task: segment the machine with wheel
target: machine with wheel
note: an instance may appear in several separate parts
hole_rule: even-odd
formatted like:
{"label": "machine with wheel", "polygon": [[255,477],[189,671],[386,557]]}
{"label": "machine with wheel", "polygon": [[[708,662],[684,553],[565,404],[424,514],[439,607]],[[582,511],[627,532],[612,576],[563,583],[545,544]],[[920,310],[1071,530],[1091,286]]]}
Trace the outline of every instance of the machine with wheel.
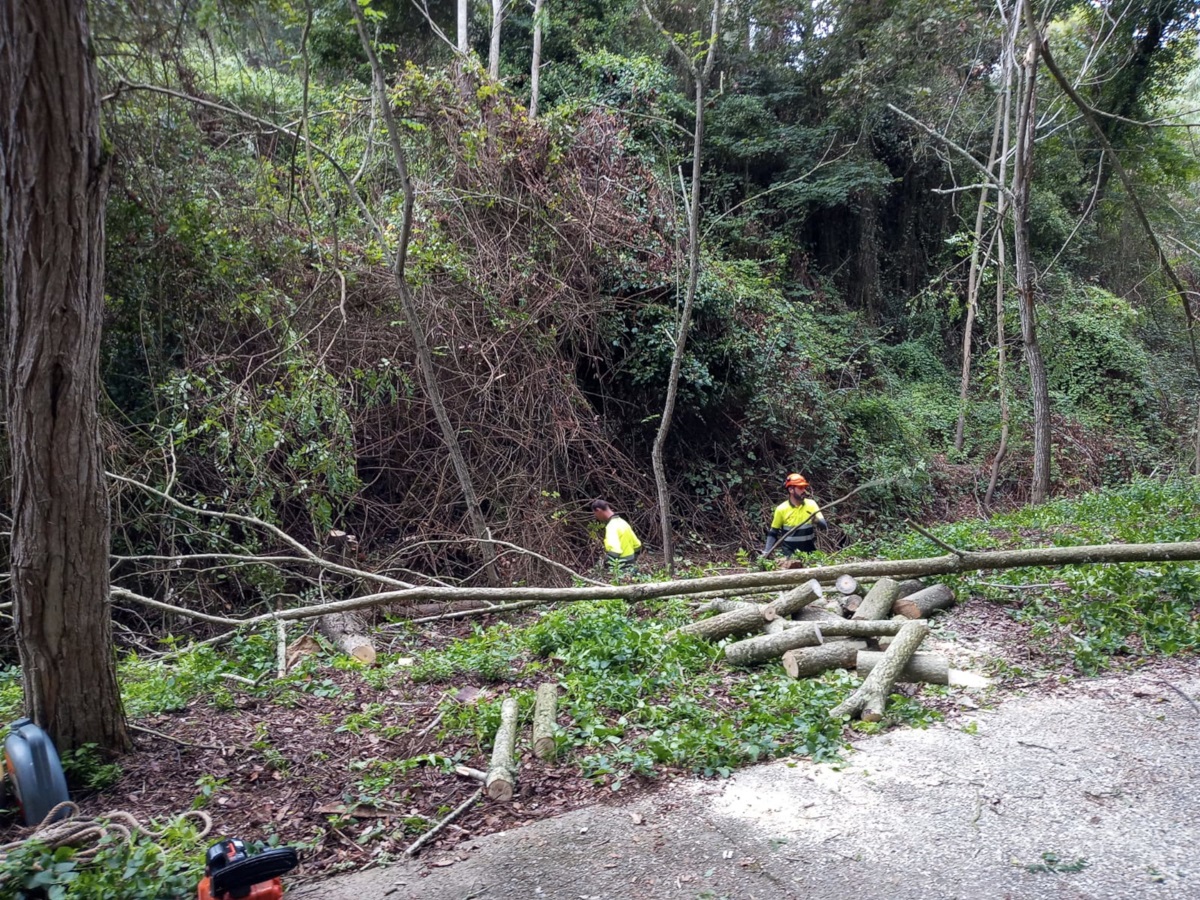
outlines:
{"label": "machine with wheel", "polygon": [[[55,807],[69,800],[65,776],[57,750],[46,732],[26,717],[12,723],[4,742],[4,775],[0,789],[0,801],[5,790],[11,791],[15,796],[25,826],[40,825]],[[55,815],[55,820],[67,817],[70,811],[66,807]]]}

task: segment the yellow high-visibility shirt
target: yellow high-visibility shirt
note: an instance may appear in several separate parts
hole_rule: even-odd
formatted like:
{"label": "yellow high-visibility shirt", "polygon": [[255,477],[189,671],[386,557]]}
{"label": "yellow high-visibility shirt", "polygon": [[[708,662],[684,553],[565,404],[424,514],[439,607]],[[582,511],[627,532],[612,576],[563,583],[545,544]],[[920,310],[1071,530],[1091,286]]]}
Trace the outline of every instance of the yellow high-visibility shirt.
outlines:
{"label": "yellow high-visibility shirt", "polygon": [[624,558],[631,557],[641,548],[642,544],[633,531],[630,525],[621,517],[614,515],[608,521],[606,525],[604,546],[607,554],[615,558]]}
{"label": "yellow high-visibility shirt", "polygon": [[[790,501],[785,501],[775,508],[771,528],[786,531],[797,526],[803,526],[821,512],[818,504],[810,498],[805,498],[800,506],[793,506]],[[798,528],[793,538],[801,534],[808,536],[814,532],[810,523],[807,527]]]}

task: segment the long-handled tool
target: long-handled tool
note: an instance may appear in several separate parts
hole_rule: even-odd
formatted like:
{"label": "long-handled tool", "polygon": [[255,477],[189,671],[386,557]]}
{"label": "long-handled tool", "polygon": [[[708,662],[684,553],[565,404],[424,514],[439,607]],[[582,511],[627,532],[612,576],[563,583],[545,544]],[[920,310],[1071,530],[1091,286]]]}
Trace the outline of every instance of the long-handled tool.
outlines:
{"label": "long-handled tool", "polygon": [[283,895],[282,875],[298,866],[298,856],[293,848],[287,847],[268,850],[251,856],[247,854],[245,843],[238,839],[226,839],[210,847],[206,855],[205,876],[199,885],[198,900],[280,900]]}

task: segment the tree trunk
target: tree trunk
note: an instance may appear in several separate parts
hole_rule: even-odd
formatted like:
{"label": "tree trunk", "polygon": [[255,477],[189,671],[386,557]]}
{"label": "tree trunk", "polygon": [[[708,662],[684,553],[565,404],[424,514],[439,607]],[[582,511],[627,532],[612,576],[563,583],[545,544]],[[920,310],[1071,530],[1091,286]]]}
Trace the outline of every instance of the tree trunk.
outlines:
{"label": "tree trunk", "polygon": [[[921,559],[861,561],[788,572],[758,572],[675,581],[651,582],[592,587],[555,587],[459,588],[427,586],[381,592],[334,603],[288,609],[240,619],[212,615],[169,606],[166,610],[216,624],[248,627],[277,620],[301,620],[334,612],[374,607],[394,602],[483,600],[495,604],[488,611],[546,603],[618,599],[633,603],[654,599],[685,596],[716,590],[735,592],[770,587],[785,587],[803,576],[831,578],[846,572],[865,577],[919,573],[925,577],[997,569],[1147,562],[1191,562],[1200,560],[1200,541],[1147,544],[1119,544],[1049,547],[1004,551],[954,553]],[[113,589],[112,595],[155,608],[166,606],[126,590]],[[885,627],[889,621],[858,623],[848,620],[847,625],[862,624]]]}
{"label": "tree trunk", "polygon": [[[926,683],[944,685],[949,685],[949,661],[944,655],[933,653],[915,653],[898,675],[897,681],[907,683]],[[858,677],[865,679],[886,654],[882,651],[873,651],[863,650],[858,653],[856,664]]]}
{"label": "tree trunk", "polygon": [[1012,189],[1016,284],[1024,354],[1029,374],[1033,415],[1033,468],[1030,486],[1030,502],[1035,505],[1044,502],[1049,496],[1051,451],[1050,406],[1047,376],[1036,332],[1035,276],[1031,254],[1029,219],[1037,107],[1037,67],[1039,48],[1035,33],[1031,33],[1024,61],[1024,79],[1017,124],[1017,136]]}
{"label": "tree trunk", "polygon": [[468,0],[457,0],[456,6],[457,36],[457,51],[464,56],[468,55],[470,51],[470,47],[468,39],[468,25],[469,11]]}
{"label": "tree trunk", "polygon": [[790,650],[782,656],[783,667],[789,676],[796,679],[814,676],[834,668],[851,669],[856,665],[857,655],[867,645],[861,641],[843,641],[817,646]]}
{"label": "tree trunk", "polygon": [[933,611],[946,609],[953,605],[956,599],[953,590],[945,584],[937,584],[897,600],[893,607],[895,613],[910,619],[928,618]]}
{"label": "tree trunk", "polygon": [[[1010,413],[1008,399],[1007,353],[1004,306],[1007,272],[1006,243],[1003,225],[1008,209],[1008,192],[1000,189],[997,200],[997,253],[995,298],[997,341],[997,387],[1000,409],[1000,434],[997,449],[990,468],[989,482],[983,504],[985,510],[991,509],[1000,470],[1007,451]],[[1010,130],[1013,81],[1015,74],[1015,37],[1010,39],[1007,34],[1001,49],[1001,80],[1003,87],[1000,98],[1001,116],[1003,122],[998,183],[1002,186],[1007,182],[1007,164],[1010,153]],[[1018,27],[1019,17],[1015,13],[1007,27],[1015,33]]]}
{"label": "tree trunk", "polygon": [[494,81],[499,79],[499,69],[501,38],[501,32],[504,15],[504,0],[491,0],[492,14],[488,67],[489,75]]}
{"label": "tree trunk", "polygon": [[929,631],[927,623],[917,621],[911,621],[904,624],[900,631],[871,673],[848,699],[831,711],[830,715],[835,718],[859,715],[865,721],[880,722],[889,695],[897,679]]}
{"label": "tree trunk", "polygon": [[683,634],[690,634],[710,640],[718,640],[724,637],[761,630],[769,621],[794,614],[821,595],[820,584],[813,578],[803,584],[783,594],[776,600],[767,604],[741,604],[737,607],[713,617],[695,622],[668,633],[668,638]]}
{"label": "tree trunk", "polygon": [[555,731],[557,715],[558,686],[555,682],[540,683],[536,690],[533,723],[533,752],[536,757],[543,760],[552,760],[556,753]]}
{"label": "tree trunk", "polygon": [[877,620],[889,618],[892,614],[892,608],[897,595],[899,586],[897,582],[890,578],[885,577],[879,579],[872,587],[854,613],[853,620]]}
{"label": "tree trunk", "polygon": [[540,75],[543,22],[543,0],[535,0],[533,16],[534,29],[531,68],[531,97],[529,109],[529,119],[536,119],[539,105]]}
{"label": "tree trunk", "polygon": [[[959,406],[955,432],[954,449],[961,451],[964,443],[965,421],[970,382],[973,330],[977,313],[979,289],[981,277],[980,248],[983,241],[984,221],[990,187],[985,183],[981,189],[977,207],[968,280],[966,319],[964,325],[962,344]],[[997,154],[1002,127],[1002,104],[998,104],[987,168],[988,173],[993,172],[997,159]]]}
{"label": "tree trunk", "polygon": [[678,393],[678,384],[688,337],[697,288],[700,265],[700,219],[702,152],[704,133],[704,107],[705,85],[715,60],[721,5],[718,0],[713,5],[708,51],[703,69],[698,69],[691,57],[668,35],[674,49],[691,74],[695,92],[691,200],[688,212],[689,271],[686,292],[677,330],[662,417],[652,447],[652,466],[655,477],[663,546],[664,564],[670,576],[674,576],[673,537],[671,527],[670,490],[666,475],[664,455]]}
{"label": "tree trunk", "polygon": [[7,426],[12,468],[11,568],[15,626],[27,714],[46,730],[61,752],[92,742],[109,752],[130,747],[115,673],[109,599],[109,510],[98,425],[99,355],[103,302],[107,168],[100,131],[96,72],[91,56],[86,4],[83,0],[5,0],[0,6],[0,230],[4,251],[3,280],[7,318],[6,377]]}
{"label": "tree trunk", "polygon": [[411,231],[415,195],[407,164],[407,158],[400,142],[398,129],[387,92],[382,68],[367,32],[364,16],[357,0],[347,0],[355,20],[361,42],[370,63],[374,88],[378,96],[404,198],[398,242],[393,259],[393,275],[406,322],[413,342],[423,386],[435,414],[463,494],[467,517],[480,544],[487,580],[493,587],[500,583],[495,563],[495,549],[458,438],[458,433],[451,422],[444,402],[420,312],[406,277],[406,258]]}
{"label": "tree trunk", "polygon": [[898,583],[896,598],[898,600],[925,589],[926,585],[920,579],[906,579]]}
{"label": "tree trunk", "polygon": [[514,756],[518,707],[517,700],[506,697],[501,706],[501,721],[495,737],[493,751],[485,782],[488,798],[499,801],[508,801],[512,799],[516,782],[516,769]]}

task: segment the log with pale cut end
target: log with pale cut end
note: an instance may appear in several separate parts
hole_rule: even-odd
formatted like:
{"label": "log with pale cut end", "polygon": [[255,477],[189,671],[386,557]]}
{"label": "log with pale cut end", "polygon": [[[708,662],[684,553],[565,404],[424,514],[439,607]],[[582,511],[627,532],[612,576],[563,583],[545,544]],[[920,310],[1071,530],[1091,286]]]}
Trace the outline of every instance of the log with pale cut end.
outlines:
{"label": "log with pale cut end", "polygon": [[899,581],[897,591],[897,599],[903,598],[922,590],[926,587],[923,581],[916,579],[905,579]]}
{"label": "log with pale cut end", "polygon": [[831,711],[830,715],[835,718],[859,715],[865,721],[876,722],[881,719],[889,695],[898,677],[929,632],[928,624],[918,619],[903,624],[898,634],[871,673],[848,699]]}
{"label": "log with pale cut end", "polygon": [[815,600],[823,597],[823,591],[818,581],[814,579],[810,580],[783,594],[777,599],[766,605],[767,609],[777,615],[785,617],[794,615]]}
{"label": "log with pale cut end", "polygon": [[533,754],[543,760],[552,759],[556,753],[555,731],[557,712],[558,686],[554,683],[542,683],[536,688],[533,727]]}
{"label": "log with pale cut end", "polygon": [[507,697],[502,703],[500,724],[495,737],[493,751],[485,782],[486,791],[489,798],[499,801],[510,801],[513,795],[516,781],[516,769],[514,757],[518,707],[517,700]]}
{"label": "log with pale cut end", "polygon": [[882,620],[890,617],[893,604],[895,600],[898,583],[891,578],[883,577],[878,580],[863,599],[852,617],[856,620]]}
{"label": "log with pale cut end", "polygon": [[725,650],[726,661],[734,665],[745,666],[780,657],[786,651],[801,647],[815,646],[822,643],[821,633],[815,624],[807,623],[797,623],[797,627],[791,627],[777,633],[761,635],[726,645]]}
{"label": "log with pale cut end", "polygon": [[851,614],[855,613],[861,605],[863,599],[861,595],[853,594],[844,598],[842,605],[845,612]]}
{"label": "log with pale cut end", "polygon": [[794,649],[784,653],[782,658],[784,669],[791,678],[811,677],[828,670],[837,668],[850,669],[855,665],[858,652],[867,645],[863,641],[850,640],[827,643],[817,646]]}
{"label": "log with pale cut end", "polygon": [[838,592],[843,595],[853,595],[858,593],[859,585],[858,581],[852,575],[846,574],[838,576],[835,582],[835,587]]}
{"label": "log with pale cut end", "polygon": [[352,657],[365,665],[370,666],[376,662],[376,652],[371,639],[366,633],[366,627],[361,618],[353,613],[344,612],[328,614],[319,618],[319,627],[322,632],[337,648],[341,652]]}
{"label": "log with pale cut end", "polygon": [[894,605],[894,611],[898,614],[911,619],[928,618],[932,612],[949,608],[955,601],[955,594],[951,588],[943,584],[937,584],[914,593],[896,601]]}
{"label": "log with pale cut end", "polygon": [[[897,681],[907,683],[925,683],[945,685],[950,684],[950,670],[948,657],[935,653],[915,653],[898,676]],[[865,679],[884,656],[884,651],[862,650],[858,655],[856,663],[858,677]]]}

